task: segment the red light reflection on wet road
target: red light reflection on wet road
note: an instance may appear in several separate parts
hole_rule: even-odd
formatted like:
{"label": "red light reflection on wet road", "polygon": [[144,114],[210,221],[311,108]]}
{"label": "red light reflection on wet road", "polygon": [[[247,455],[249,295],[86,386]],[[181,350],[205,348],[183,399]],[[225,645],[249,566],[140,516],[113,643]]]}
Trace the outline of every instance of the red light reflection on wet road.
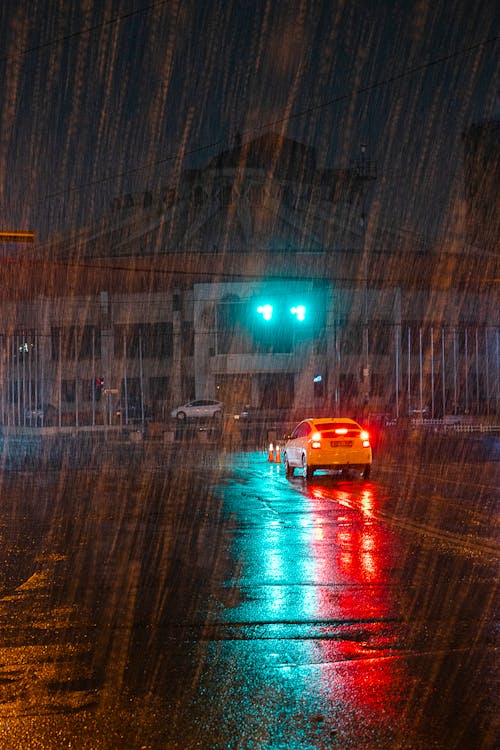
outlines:
{"label": "red light reflection on wet road", "polygon": [[[336,485],[326,480],[316,482],[305,489],[314,523],[310,540],[311,553],[315,563],[316,617],[325,623],[341,623],[340,637],[330,638],[331,628],[325,625],[323,638],[319,645],[324,666],[324,684],[327,691],[332,690],[331,700],[337,702],[340,695],[365,713],[366,709],[381,711],[386,718],[395,716],[400,709],[395,698],[403,696],[408,679],[404,666],[397,657],[398,651],[399,614],[393,597],[394,585],[391,572],[398,554],[396,541],[390,531],[376,520],[374,512],[377,502],[375,486],[361,486],[357,483]],[[339,669],[338,665],[344,660],[350,662]]]}

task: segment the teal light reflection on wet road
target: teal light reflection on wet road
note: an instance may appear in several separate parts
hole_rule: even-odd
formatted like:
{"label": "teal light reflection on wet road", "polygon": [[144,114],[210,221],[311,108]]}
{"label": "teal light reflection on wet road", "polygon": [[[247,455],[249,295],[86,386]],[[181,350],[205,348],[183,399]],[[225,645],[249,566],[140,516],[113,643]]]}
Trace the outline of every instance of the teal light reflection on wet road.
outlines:
{"label": "teal light reflection on wet road", "polygon": [[360,736],[375,730],[381,736],[391,736],[403,685],[407,685],[404,666],[397,657],[398,617],[392,597],[391,559],[393,555],[391,534],[373,517],[377,501],[372,485],[342,482],[286,480],[282,467],[266,464],[264,457],[249,461],[238,469],[233,482],[221,487],[227,512],[235,519],[232,543],[234,577],[226,584],[240,592],[239,599],[220,613],[228,635],[209,648],[217,678],[245,708],[247,726],[239,747],[260,747],[251,737],[266,736],[264,747],[293,746],[299,748],[317,747],[314,735],[329,726],[333,732],[343,723],[361,727]]}

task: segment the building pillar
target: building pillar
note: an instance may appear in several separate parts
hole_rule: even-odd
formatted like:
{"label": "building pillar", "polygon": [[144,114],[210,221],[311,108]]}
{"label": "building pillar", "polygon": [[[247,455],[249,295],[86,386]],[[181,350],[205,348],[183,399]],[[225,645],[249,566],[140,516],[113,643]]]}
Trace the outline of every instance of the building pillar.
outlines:
{"label": "building pillar", "polygon": [[312,408],[314,405],[314,371],[313,342],[303,342],[297,346],[295,353],[295,360],[299,366],[295,376],[295,397],[294,399],[295,405],[304,408]]}
{"label": "building pillar", "polygon": [[182,384],[182,326],[181,311],[173,309],[173,340],[172,363],[172,370],[170,388],[171,399],[175,405],[183,403]]}
{"label": "building pillar", "polygon": [[[108,292],[102,291],[100,295],[101,340],[101,360],[100,372],[94,373],[93,377],[104,377],[104,389],[111,389],[120,388],[121,383],[113,382],[114,378],[120,379],[115,371],[114,362],[114,343],[111,305]],[[100,400],[96,405],[96,410],[103,412],[105,424],[109,422],[111,415],[112,401],[109,400],[114,397],[103,394]]]}
{"label": "building pillar", "polygon": [[51,322],[49,313],[50,309],[50,302],[47,298],[41,297],[38,302],[38,315],[37,313],[38,325],[36,331],[37,342],[36,353],[37,359],[38,399],[39,404],[43,408],[48,404],[54,405],[54,393],[56,385],[54,374],[54,369],[52,359],[52,339]]}
{"label": "building pillar", "polygon": [[215,377],[210,371],[210,359],[217,354],[216,307],[218,290],[215,286],[211,291],[206,288],[210,285],[196,285],[194,296],[194,360],[195,394],[196,398],[213,398],[215,391]]}

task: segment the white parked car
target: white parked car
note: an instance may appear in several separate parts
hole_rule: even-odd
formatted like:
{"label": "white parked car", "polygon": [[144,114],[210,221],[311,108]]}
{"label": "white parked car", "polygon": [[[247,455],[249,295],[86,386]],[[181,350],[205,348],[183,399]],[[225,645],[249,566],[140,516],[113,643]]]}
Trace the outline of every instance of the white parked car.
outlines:
{"label": "white parked car", "polygon": [[197,399],[175,408],[171,413],[172,417],[180,421],[184,421],[187,419],[211,419],[209,418],[219,419],[222,417],[223,409],[223,403],[217,400],[203,399]]}

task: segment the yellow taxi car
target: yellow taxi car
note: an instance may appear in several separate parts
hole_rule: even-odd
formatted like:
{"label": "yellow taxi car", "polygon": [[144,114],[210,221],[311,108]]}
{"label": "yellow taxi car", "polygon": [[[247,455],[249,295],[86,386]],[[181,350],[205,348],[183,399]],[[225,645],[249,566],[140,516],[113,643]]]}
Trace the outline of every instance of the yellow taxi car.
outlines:
{"label": "yellow taxi car", "polygon": [[302,470],[304,478],[311,479],[315,470],[334,470],[346,473],[352,470],[360,473],[365,480],[369,478],[372,461],[372,452],[369,435],[357,422],[348,418],[335,417],[331,418],[306,419],[299,423],[286,439],[283,452],[283,461],[287,478],[291,477],[296,467]]}

